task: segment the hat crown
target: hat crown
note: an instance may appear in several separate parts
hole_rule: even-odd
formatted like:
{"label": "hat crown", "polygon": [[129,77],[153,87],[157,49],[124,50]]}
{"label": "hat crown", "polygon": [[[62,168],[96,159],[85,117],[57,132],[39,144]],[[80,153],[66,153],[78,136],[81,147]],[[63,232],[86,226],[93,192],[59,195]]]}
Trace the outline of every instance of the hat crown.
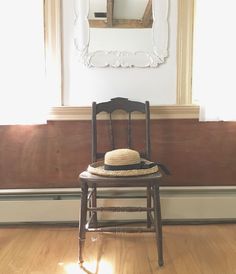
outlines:
{"label": "hat crown", "polygon": [[137,151],[129,149],[117,149],[110,151],[105,154],[104,163],[105,165],[116,166],[130,165],[137,164],[141,162],[140,154]]}
{"label": "hat crown", "polygon": [[145,159],[141,159],[139,152],[137,151],[125,148],[117,149],[105,153],[104,161],[95,162],[89,165],[87,170],[91,173],[96,175],[105,176],[121,177],[136,176],[146,175],[158,172],[158,168],[157,163],[151,162]]}

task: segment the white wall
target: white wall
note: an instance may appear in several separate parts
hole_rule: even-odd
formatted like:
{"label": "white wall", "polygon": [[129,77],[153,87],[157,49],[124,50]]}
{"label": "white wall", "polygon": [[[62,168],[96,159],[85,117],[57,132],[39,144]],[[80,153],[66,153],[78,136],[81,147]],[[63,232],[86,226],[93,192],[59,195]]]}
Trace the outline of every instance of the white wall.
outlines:
{"label": "white wall", "polygon": [[74,9],[74,0],[63,0],[63,45],[64,79],[63,83],[64,93],[64,105],[90,106],[93,101],[104,101],[114,97],[120,96],[142,101],[149,100],[152,105],[176,104],[176,50],[177,28],[177,0],[170,0],[169,17],[169,56],[165,63],[156,68],[98,68],[87,68],[82,64],[78,62],[78,57],[75,50],[73,40],[73,30],[75,18]]}
{"label": "white wall", "polygon": [[0,93],[1,97],[0,104],[0,125],[19,124],[25,124],[46,123],[46,117],[48,110],[48,92],[45,87],[46,80],[45,76],[44,49],[44,10],[43,1],[39,0],[32,1],[30,0],[25,0],[21,1],[0,1],[0,32],[1,36],[0,51]]}
{"label": "white wall", "polygon": [[212,8],[212,1],[197,0],[195,12],[193,67],[193,98],[200,106],[200,121],[236,121],[235,95],[236,85],[235,79],[236,47],[235,30],[236,18],[235,16],[234,1],[225,1],[222,9],[222,1],[214,1],[214,8]]}

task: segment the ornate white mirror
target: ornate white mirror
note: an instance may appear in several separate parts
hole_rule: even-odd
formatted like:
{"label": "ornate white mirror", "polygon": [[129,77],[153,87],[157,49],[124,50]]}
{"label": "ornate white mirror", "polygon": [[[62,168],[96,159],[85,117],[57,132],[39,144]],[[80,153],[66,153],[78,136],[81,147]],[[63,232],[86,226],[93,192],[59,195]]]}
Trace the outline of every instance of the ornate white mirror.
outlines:
{"label": "ornate white mirror", "polygon": [[164,62],[168,54],[168,4],[169,0],[75,0],[75,12],[76,16],[75,27],[75,44],[80,58],[87,67],[155,67]]}

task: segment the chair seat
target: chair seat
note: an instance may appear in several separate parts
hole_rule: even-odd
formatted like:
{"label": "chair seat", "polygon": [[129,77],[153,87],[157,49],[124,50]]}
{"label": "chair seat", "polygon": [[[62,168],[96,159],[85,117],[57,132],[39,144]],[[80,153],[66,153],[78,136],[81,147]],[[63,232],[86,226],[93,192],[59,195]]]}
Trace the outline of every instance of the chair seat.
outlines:
{"label": "chair seat", "polygon": [[159,184],[160,180],[162,176],[161,172],[159,172],[142,176],[122,177],[109,177],[94,175],[86,171],[83,171],[79,176],[80,182],[86,182],[89,188],[90,187],[138,187],[142,187],[151,186],[155,184]]}

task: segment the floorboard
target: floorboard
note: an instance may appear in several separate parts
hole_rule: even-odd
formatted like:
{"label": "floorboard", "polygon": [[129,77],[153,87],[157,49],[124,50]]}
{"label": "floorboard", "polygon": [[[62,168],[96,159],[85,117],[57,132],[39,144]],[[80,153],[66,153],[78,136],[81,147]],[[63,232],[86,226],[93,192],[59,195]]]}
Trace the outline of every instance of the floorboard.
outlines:
{"label": "floorboard", "polygon": [[120,233],[88,233],[85,244],[85,261],[82,268],[78,267],[77,260],[78,244],[77,239],[78,233],[78,229],[74,227],[50,226],[46,226],[0,227],[0,274],[13,274],[17,273],[24,274],[80,274],[84,273],[101,274],[149,274],[153,273],[172,274],[236,274],[236,224],[223,224],[221,225],[166,225],[163,227],[164,245],[164,267],[160,268],[157,263],[157,254],[154,235],[153,233],[134,234]]}

